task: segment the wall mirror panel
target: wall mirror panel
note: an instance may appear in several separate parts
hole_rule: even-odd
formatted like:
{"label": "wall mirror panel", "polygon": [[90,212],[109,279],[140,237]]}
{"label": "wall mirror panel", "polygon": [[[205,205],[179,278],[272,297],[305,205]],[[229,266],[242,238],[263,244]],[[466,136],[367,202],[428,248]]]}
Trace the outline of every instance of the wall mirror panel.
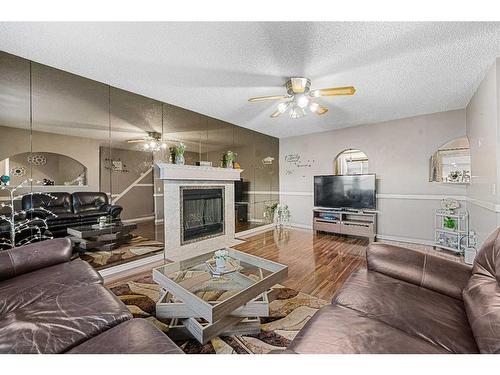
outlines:
{"label": "wall mirror panel", "polygon": [[[243,169],[242,180],[235,184],[235,211],[237,232],[266,224],[263,215],[265,206],[278,200],[279,178],[279,143],[277,139],[167,103],[149,98],[15,56],[0,51],[0,170],[11,179],[0,192],[3,213],[8,210],[9,196],[7,188],[26,180],[25,186],[17,191],[20,196],[15,202],[15,209],[22,209],[22,196],[30,196],[30,206],[42,206],[64,218],[75,227],[97,223],[102,215],[109,221],[116,220],[111,214],[98,211],[109,206],[120,207],[119,221],[131,228],[124,236],[114,229],[104,238],[74,239],[75,247],[83,258],[99,269],[163,252],[163,187],[155,167],[156,162],[172,162],[170,147],[185,145],[184,164],[191,165],[208,162],[215,167],[220,167],[225,152],[232,151],[237,154],[234,165]],[[63,222],[51,221],[47,237],[73,236]],[[0,238],[11,236],[8,223],[0,221]]]}
{"label": "wall mirror panel", "polygon": [[471,166],[470,145],[467,137],[461,137],[450,141],[440,147],[430,158],[430,170],[429,181],[434,182],[454,184],[467,184],[471,182]]}
{"label": "wall mirror panel", "polygon": [[343,151],[337,155],[334,161],[334,174],[339,175],[346,175],[365,174],[369,172],[368,156],[362,151],[357,149],[348,149]]}

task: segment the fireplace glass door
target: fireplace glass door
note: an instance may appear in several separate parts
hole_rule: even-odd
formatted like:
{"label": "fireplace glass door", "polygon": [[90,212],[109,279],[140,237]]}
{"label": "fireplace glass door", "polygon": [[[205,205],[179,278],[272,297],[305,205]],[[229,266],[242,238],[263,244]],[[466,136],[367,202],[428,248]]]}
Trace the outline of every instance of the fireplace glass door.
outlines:
{"label": "fireplace glass door", "polygon": [[203,188],[181,187],[181,197],[182,211],[181,215],[182,225],[181,241],[183,244],[202,240],[208,238],[224,234],[224,204],[223,200],[224,194],[224,187],[212,188]]}

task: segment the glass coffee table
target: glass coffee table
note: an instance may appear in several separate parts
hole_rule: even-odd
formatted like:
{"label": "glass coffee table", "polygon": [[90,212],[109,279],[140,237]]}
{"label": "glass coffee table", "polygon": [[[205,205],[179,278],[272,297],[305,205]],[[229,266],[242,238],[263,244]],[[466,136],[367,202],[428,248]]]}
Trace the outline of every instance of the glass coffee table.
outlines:
{"label": "glass coffee table", "polygon": [[267,292],[272,286],[285,280],[287,276],[288,268],[284,265],[228,248],[231,267],[227,268],[232,271],[221,275],[214,275],[207,263],[211,263],[214,252],[209,253],[169,264],[153,269],[153,279],[163,288],[164,292],[156,306],[156,317],[161,318],[168,318],[172,319],[169,335],[173,340],[188,333],[202,343],[206,343],[212,338],[219,335],[259,333],[259,317],[268,316],[269,308]]}

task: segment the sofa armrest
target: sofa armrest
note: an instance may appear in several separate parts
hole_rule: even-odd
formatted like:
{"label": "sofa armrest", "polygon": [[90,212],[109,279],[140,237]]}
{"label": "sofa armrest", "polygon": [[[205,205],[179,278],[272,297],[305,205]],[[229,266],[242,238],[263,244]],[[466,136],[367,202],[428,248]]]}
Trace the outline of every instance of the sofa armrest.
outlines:
{"label": "sofa armrest", "polygon": [[462,299],[462,292],[468,281],[471,275],[472,267],[462,263],[449,259],[419,251],[391,245],[379,243],[374,243],[369,245],[367,252],[367,263],[368,269],[374,271],[444,294],[457,299]]}
{"label": "sofa armrest", "polygon": [[72,254],[72,248],[71,241],[65,237],[61,239],[57,239],[44,241],[0,251],[0,281],[8,279],[43,268],[69,261]]}
{"label": "sofa armrest", "polygon": [[108,216],[109,215],[113,218],[118,218],[120,215],[123,209],[123,207],[119,205],[115,205],[107,204],[103,206],[102,205],[101,209],[107,212]]}

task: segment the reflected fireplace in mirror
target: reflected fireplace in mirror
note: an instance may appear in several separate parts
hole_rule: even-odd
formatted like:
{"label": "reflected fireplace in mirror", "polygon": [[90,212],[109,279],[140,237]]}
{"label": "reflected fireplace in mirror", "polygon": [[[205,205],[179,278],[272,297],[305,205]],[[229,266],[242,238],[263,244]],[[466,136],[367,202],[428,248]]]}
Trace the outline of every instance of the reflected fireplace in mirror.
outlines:
{"label": "reflected fireplace in mirror", "polygon": [[181,216],[181,243],[184,244],[200,241],[205,239],[225,234],[224,221],[224,187],[185,186],[180,188]]}

